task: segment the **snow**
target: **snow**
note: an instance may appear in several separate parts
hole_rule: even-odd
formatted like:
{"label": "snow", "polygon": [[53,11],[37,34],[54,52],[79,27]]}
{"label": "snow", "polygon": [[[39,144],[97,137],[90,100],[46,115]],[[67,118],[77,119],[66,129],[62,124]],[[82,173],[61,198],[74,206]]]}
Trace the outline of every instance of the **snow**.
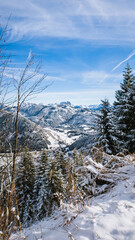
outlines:
{"label": "snow", "polygon": [[56,148],[60,146],[60,142],[61,142],[65,145],[69,145],[73,143],[73,142],[79,138],[79,136],[68,137],[67,130],[62,130],[62,129],[58,131],[48,127],[44,128],[44,131],[47,137],[47,138],[51,144],[47,146],[50,148]]}
{"label": "snow", "polygon": [[86,167],[89,171],[97,174],[98,172],[95,167],[94,167],[90,165]]}
{"label": "snow", "polygon": [[[22,230],[22,236],[27,236],[27,240],[39,239],[56,240],[70,240],[68,239],[77,240],[134,240],[135,238],[135,167],[133,159],[128,159],[128,163],[125,164],[125,166],[117,168],[115,173],[118,177],[117,184],[106,193],[89,199],[84,207],[78,206],[66,205],[62,204],[61,210],[55,212],[52,217],[46,218],[42,221],[35,224],[29,228]],[[18,240],[17,235],[12,235],[11,240]]]}

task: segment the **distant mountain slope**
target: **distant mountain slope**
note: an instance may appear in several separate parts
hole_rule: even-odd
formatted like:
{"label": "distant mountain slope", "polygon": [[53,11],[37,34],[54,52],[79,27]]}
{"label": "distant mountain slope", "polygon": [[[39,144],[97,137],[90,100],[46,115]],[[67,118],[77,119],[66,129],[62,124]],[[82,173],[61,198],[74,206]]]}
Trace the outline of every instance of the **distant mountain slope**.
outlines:
{"label": "distant mountain slope", "polygon": [[67,103],[55,104],[50,105],[24,104],[21,109],[21,114],[23,115],[32,121],[38,123],[43,127],[54,127],[52,128],[60,127],[66,125],[68,125],[68,127],[74,126],[75,127],[83,125],[86,125],[93,126],[93,120],[94,122],[92,111],[89,107],[85,107],[79,106],[81,107],[77,108],[73,106],[68,102]]}
{"label": "distant mountain slope", "polygon": [[[47,148],[50,143],[47,138],[45,133],[42,128],[42,127],[35,125],[35,123],[34,123],[25,117],[20,114],[19,113],[18,128],[18,149],[20,149],[25,146],[27,145],[31,150],[35,150],[36,148],[38,150],[44,147]],[[11,113],[7,112],[1,116],[0,121],[1,121],[0,128],[1,135],[2,137],[0,145],[1,150],[2,152],[3,148],[9,149],[9,146],[14,146],[15,133],[14,130],[15,117],[15,113]]]}
{"label": "distant mountain slope", "polygon": [[[88,107],[79,106],[78,108],[71,105],[70,102],[64,102],[60,104],[43,105],[41,104],[32,104],[28,103],[23,105],[20,110],[19,116],[18,127],[18,145],[20,149],[26,145],[32,150],[39,150],[43,148],[48,148],[52,147],[55,148],[60,145],[63,147],[72,145],[73,148],[75,141],[79,139],[81,140],[75,144],[80,147],[82,142],[84,146],[83,137],[87,136],[88,139],[94,139],[90,137],[93,127],[95,123],[95,118],[92,110]],[[14,139],[14,127],[16,107],[12,108],[7,108],[6,112],[0,116],[0,128],[1,136],[0,152],[4,147],[9,148],[9,146],[13,145]]]}

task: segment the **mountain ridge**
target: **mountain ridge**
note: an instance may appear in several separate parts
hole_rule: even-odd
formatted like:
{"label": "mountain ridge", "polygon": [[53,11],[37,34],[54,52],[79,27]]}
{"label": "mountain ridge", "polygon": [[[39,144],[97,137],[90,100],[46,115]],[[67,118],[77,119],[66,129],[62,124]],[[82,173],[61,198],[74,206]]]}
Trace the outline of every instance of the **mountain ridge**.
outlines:
{"label": "mountain ridge", "polygon": [[[90,109],[90,107],[82,106],[81,105],[78,109],[69,102],[63,102],[59,104],[51,104],[47,105],[31,103],[27,103],[23,104],[19,112],[18,131],[18,142],[21,149],[27,142],[29,149],[36,150],[44,148],[55,148],[60,145],[64,147],[72,145],[76,141],[80,140],[78,147],[81,146],[81,138],[85,138],[90,136],[95,124],[95,110]],[[7,108],[5,115],[1,113],[1,121],[3,117],[5,119],[3,123],[0,128],[2,134],[6,131],[7,137],[6,135],[7,142],[9,141],[14,142],[14,124],[16,111],[16,107],[11,108]],[[7,114],[8,116],[8,122],[7,119]]]}

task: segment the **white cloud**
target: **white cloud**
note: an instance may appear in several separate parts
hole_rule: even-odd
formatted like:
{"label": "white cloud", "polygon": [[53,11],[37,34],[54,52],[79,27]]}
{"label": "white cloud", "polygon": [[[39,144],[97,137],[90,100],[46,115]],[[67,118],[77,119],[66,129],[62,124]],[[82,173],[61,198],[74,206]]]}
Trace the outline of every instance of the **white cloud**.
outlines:
{"label": "white cloud", "polygon": [[82,83],[85,84],[91,85],[90,84],[92,83],[90,82],[100,83],[104,82],[104,81],[108,76],[108,74],[106,72],[102,71],[91,71],[87,72],[84,72],[82,75]]}
{"label": "white cloud", "polygon": [[112,89],[112,88],[109,89],[95,89],[91,90],[77,91],[51,92],[47,92],[39,94],[37,98],[33,99],[33,102],[38,103],[48,104],[49,103],[59,103],[62,101],[69,101],[73,104],[85,105],[94,104],[100,104],[102,98],[103,100],[105,97],[109,99],[111,103],[114,101],[115,92],[116,88]]}
{"label": "white cloud", "polygon": [[11,22],[11,26],[12,30],[11,39],[13,41],[20,39],[24,36],[31,37],[39,37],[43,36],[85,39],[89,40],[106,41],[110,42],[110,41],[122,43],[124,41],[135,42],[135,2],[127,0],[115,0],[111,1],[105,0],[74,0],[70,1],[52,0],[41,0],[37,1],[33,0],[24,0],[22,4],[17,0],[0,0],[1,9],[1,13],[2,19],[6,19],[12,12]]}
{"label": "white cloud", "polygon": [[[18,81],[20,80],[20,75],[21,77],[23,70],[24,72],[24,68],[7,67],[4,73],[4,76],[10,79],[14,79]],[[50,75],[47,75],[45,79],[46,81],[51,83],[57,81],[61,81],[63,82],[67,80],[66,76],[60,77],[62,76],[57,76],[49,74]],[[42,78],[43,74],[41,73],[37,73],[35,77],[30,80],[34,79],[33,80],[33,81],[37,80],[41,78]],[[27,76],[29,75],[33,75],[31,74],[34,73],[34,69],[29,70],[27,72]],[[31,51],[30,51],[28,55],[28,56],[27,60],[30,57]]]}
{"label": "white cloud", "polygon": [[[119,87],[119,82],[120,82],[122,78],[122,74],[118,74],[110,73],[103,71],[93,71],[81,72],[75,71],[70,74],[67,72],[63,72],[63,75],[57,75],[51,74],[44,80],[50,83],[57,81],[57,85],[59,80],[60,82],[65,81],[69,83],[70,82],[70,86],[69,90],[65,91],[60,91],[61,87],[61,83],[59,83],[59,87],[60,87],[58,91],[57,92],[54,85],[53,87],[53,83],[51,87],[46,89],[45,93],[41,93],[32,100],[33,102],[37,103],[41,103],[41,102],[45,104],[58,102],[65,101],[70,101],[74,104],[82,104],[86,105],[93,104],[99,104],[101,99],[103,99],[106,97],[111,101],[109,102],[113,102],[115,94],[115,92]],[[23,68],[8,68],[6,72],[5,71],[5,76],[11,79],[14,73],[14,79],[19,80],[20,78],[20,74],[23,70]],[[35,77],[40,78],[41,76],[40,74]],[[75,91],[71,90],[74,89],[79,89]],[[50,88],[52,92],[47,92],[50,91]],[[76,78],[78,82],[76,83]],[[28,74],[30,73],[32,72],[28,72]]]}
{"label": "white cloud", "polygon": [[90,71],[82,73],[82,79],[81,83],[89,86],[94,85],[92,84],[99,86],[97,85],[102,85],[106,83],[106,81],[108,85],[109,85],[113,83],[119,83],[122,78],[122,74],[113,74],[103,71]]}
{"label": "white cloud", "polygon": [[51,82],[58,81],[66,81],[65,77],[55,76],[48,75],[47,78],[48,81],[53,81]]}

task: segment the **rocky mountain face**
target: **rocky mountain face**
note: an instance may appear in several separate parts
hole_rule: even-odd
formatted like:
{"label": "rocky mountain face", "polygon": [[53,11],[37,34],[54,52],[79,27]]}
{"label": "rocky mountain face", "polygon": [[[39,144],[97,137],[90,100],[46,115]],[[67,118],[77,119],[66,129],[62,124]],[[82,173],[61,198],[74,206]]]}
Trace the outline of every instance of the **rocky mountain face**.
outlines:
{"label": "rocky mountain face", "polygon": [[[19,116],[18,127],[18,145],[20,149],[26,145],[32,150],[39,150],[43,148],[55,148],[59,146],[64,147],[69,146],[70,150],[74,147],[79,148],[86,145],[91,142],[95,134],[93,129],[95,124],[95,115],[94,117],[95,109],[95,105],[93,111],[92,107],[74,106],[69,102],[62,102],[64,103],[47,105],[37,104],[32,104],[28,103],[23,105],[20,110]],[[16,111],[15,107],[11,109],[8,109],[5,113],[0,115],[0,129],[1,135],[5,141],[1,141],[1,152],[4,147],[8,148],[9,144],[13,145],[14,139],[14,133],[15,111]]]}

